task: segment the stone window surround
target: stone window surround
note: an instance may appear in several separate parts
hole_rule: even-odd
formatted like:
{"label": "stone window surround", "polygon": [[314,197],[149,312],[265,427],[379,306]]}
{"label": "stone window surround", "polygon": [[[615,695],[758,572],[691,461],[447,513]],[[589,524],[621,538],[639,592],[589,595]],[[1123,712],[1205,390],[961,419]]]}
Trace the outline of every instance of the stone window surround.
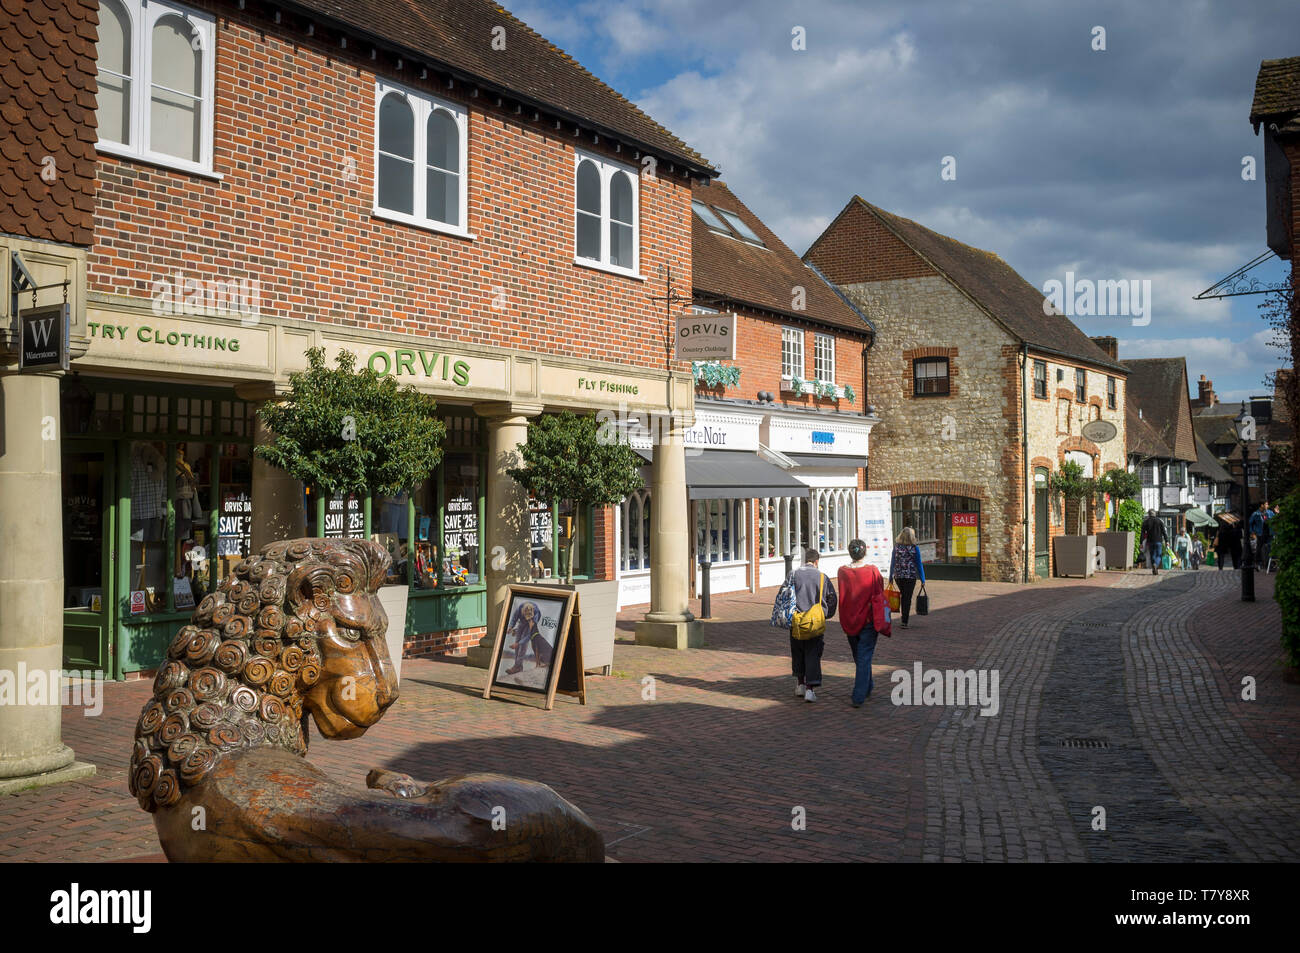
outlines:
{"label": "stone window surround", "polygon": [[[923,399],[939,399],[957,396],[958,392],[957,378],[959,373],[957,358],[959,348],[933,347],[920,347],[903,350],[904,368],[903,381],[904,397],[910,398],[917,397]],[[946,358],[948,362],[948,392],[944,394],[936,394],[916,395],[913,390],[914,386],[914,361],[930,357]]]}

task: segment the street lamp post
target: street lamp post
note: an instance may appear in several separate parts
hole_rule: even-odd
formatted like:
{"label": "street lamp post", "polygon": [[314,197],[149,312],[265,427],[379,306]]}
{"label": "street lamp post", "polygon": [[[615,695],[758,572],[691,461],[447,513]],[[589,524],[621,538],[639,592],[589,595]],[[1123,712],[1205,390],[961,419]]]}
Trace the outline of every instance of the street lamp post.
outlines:
{"label": "street lamp post", "polygon": [[1244,558],[1241,569],[1241,602],[1255,602],[1253,553],[1250,540],[1249,523],[1248,461],[1249,451],[1248,443],[1242,436],[1245,413],[1244,409],[1234,421],[1237,425],[1236,432],[1242,451],[1242,524],[1241,529],[1244,552]]}

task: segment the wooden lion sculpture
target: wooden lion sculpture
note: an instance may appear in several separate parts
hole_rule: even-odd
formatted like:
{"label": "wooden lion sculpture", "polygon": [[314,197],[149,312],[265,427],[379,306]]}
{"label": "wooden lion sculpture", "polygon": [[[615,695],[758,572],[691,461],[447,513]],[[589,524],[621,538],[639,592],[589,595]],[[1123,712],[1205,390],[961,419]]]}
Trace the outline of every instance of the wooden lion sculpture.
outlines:
{"label": "wooden lion sculpture", "polygon": [[388,621],[375,593],[385,576],[390,558],[379,544],[362,540],[302,539],[265,545],[260,554],[242,561],[216,591],[206,596],[173,640],[138,722],[128,784],[143,809],[151,811],[163,850],[170,861],[602,861],[604,841],[585,814],[543,784],[489,774],[467,775],[428,785],[386,771],[370,771],[367,791],[340,786],[306,760],[308,713],[325,739],[357,738],[378,721],[398,696],[398,685],[384,638]]}

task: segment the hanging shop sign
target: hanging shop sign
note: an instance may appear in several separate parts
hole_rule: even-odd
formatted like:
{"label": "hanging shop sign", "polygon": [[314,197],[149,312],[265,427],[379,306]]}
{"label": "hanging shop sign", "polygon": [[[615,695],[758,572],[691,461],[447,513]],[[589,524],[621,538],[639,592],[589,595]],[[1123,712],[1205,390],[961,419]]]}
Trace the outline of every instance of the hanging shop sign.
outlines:
{"label": "hanging shop sign", "polygon": [[979,557],[979,514],[974,512],[953,512],[950,516],[951,555],[958,558]]}
{"label": "hanging shop sign", "polygon": [[684,313],[676,318],[675,360],[684,361],[736,360],[736,317],[735,313],[717,314]]}
{"label": "hanging shop sign", "polygon": [[32,370],[69,369],[70,306],[65,303],[30,308],[19,311],[19,328],[20,332],[19,367],[20,371]]}
{"label": "hanging shop sign", "polygon": [[1162,506],[1178,506],[1182,501],[1182,486],[1165,486],[1161,488],[1161,502]]}

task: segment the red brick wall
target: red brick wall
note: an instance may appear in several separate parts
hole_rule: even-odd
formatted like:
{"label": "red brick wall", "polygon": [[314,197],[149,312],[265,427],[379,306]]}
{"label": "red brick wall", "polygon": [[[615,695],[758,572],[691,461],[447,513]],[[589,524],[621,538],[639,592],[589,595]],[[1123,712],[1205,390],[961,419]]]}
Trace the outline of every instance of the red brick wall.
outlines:
{"label": "red brick wall", "polygon": [[[698,384],[696,394],[701,397],[756,399],[759,391],[771,391],[785,406],[838,410],[844,412],[862,412],[865,408],[863,389],[866,335],[809,323],[738,310],[736,351],[737,360],[720,362],[741,367],[742,371],[738,386],[712,388]],[[802,376],[806,381],[814,377],[814,334],[829,334],[835,338],[835,384],[852,386],[856,400],[822,398],[807,394],[797,397],[791,393],[781,394],[781,356],[782,328],[797,327],[804,332],[804,368]]]}
{"label": "red brick wall", "polygon": [[[644,366],[662,367],[662,311],[647,299],[663,262],[690,286],[689,180],[666,175],[640,181],[640,280],[574,265],[573,147],[601,153],[606,147],[545,122],[497,108],[487,95],[474,98],[385,61],[340,48],[337,39],[293,33],[256,14],[200,0],[195,5],[217,10],[215,165],[219,181],[101,155],[98,161],[98,202],[89,278],[90,290],[149,297],[152,283],[179,269],[202,279],[258,279],[263,314],[408,333]],[[468,228],[476,240],[451,237],[373,217],[376,75],[469,106]],[[499,288],[507,295],[503,311],[490,307]],[[355,159],[356,181],[347,181],[349,161]],[[615,157],[636,166],[630,149]]]}
{"label": "red brick wall", "polygon": [[468,649],[478,644],[487,632],[485,626],[451,631],[408,635],[403,641],[403,658],[431,658],[439,656],[464,656]]}
{"label": "red brick wall", "polygon": [[615,538],[615,514],[613,506],[594,507],[593,534],[593,568],[594,578],[606,580],[615,578],[616,563]]}
{"label": "red brick wall", "polygon": [[890,231],[855,198],[805,254],[805,258],[817,266],[837,286],[865,282],[930,276],[938,273]]}

